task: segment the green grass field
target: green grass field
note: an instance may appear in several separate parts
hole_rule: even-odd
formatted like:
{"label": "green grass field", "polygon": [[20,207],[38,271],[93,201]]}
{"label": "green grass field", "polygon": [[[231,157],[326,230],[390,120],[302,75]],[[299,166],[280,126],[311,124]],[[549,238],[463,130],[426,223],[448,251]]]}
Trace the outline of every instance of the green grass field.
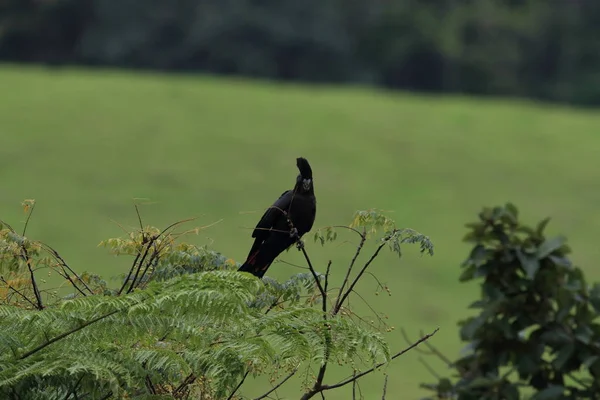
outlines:
{"label": "green grass field", "polygon": [[[469,314],[466,305],[472,301],[478,287],[458,284],[459,267],[469,248],[461,242],[465,223],[474,219],[482,206],[514,202],[529,223],[552,215],[551,232],[567,234],[574,251],[573,259],[596,281],[600,274],[594,263],[600,255],[596,239],[600,231],[599,202],[600,114],[527,103],[450,97],[441,98],[389,93],[356,88],[311,87],[185,76],[121,73],[112,71],[52,70],[3,66],[0,73],[0,218],[19,228],[25,218],[19,203],[26,198],[36,199],[37,206],[28,231],[30,236],[56,247],[75,270],[91,270],[107,277],[122,272],[129,260],[116,259],[97,245],[103,239],[123,234],[118,225],[135,226],[134,197],[151,199],[141,210],[146,223],[161,227],[177,220],[198,216],[190,227],[220,222],[187,240],[208,245],[241,262],[251,243],[250,232],[264,209],[295,181],[295,156],[306,156],[313,165],[318,206],[316,226],[349,223],[355,210],[375,207],[387,210],[400,226],[413,228],[430,236],[436,247],[435,257],[420,256],[417,247],[406,247],[403,260],[387,252],[372,269],[392,289],[392,296],[374,296],[375,282],[366,278],[359,291],[376,307],[387,312],[396,330],[388,336],[394,350],[406,346],[399,329],[404,327],[415,339],[419,331],[441,330],[431,341],[453,359],[461,347],[455,322]],[[389,399],[415,399],[424,393],[417,384],[434,381],[414,352],[390,364]],[[352,243],[341,241],[323,248],[308,240],[306,248],[321,271],[331,257],[336,280],[352,254]],[[382,373],[375,373],[361,385],[366,399],[381,398]],[[268,273],[281,280],[298,270],[279,262]],[[280,393],[297,399],[298,381]],[[296,250],[284,254],[286,261],[303,263]],[[441,375],[448,371],[437,361],[429,360]],[[247,394],[260,394],[261,384],[248,387]],[[348,399],[348,392],[341,391],[327,399]],[[341,376],[334,371],[328,382]]]}

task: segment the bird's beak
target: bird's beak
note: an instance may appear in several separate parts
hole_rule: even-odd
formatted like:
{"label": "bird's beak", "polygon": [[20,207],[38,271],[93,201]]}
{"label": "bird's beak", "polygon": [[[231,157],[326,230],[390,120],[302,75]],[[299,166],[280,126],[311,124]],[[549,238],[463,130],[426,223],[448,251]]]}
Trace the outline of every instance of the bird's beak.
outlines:
{"label": "bird's beak", "polygon": [[310,190],[312,184],[312,180],[310,179],[304,179],[303,182],[303,189],[306,191]]}

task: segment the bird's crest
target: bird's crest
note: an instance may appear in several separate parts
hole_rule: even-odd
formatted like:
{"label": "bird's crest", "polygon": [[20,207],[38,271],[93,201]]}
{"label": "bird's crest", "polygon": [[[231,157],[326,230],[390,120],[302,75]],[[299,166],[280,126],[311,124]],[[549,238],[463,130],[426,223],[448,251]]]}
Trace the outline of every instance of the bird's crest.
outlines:
{"label": "bird's crest", "polygon": [[298,158],[297,159],[297,166],[300,172],[300,174],[303,178],[308,179],[312,179],[312,170],[309,163],[308,162],[305,158],[301,157],[300,157]]}

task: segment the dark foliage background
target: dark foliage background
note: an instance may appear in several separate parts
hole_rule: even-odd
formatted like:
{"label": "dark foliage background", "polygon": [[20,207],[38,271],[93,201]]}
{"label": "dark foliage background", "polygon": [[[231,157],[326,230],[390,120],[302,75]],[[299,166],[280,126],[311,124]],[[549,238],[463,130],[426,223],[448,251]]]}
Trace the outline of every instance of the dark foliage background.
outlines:
{"label": "dark foliage background", "polygon": [[197,71],[278,79],[318,82],[356,82],[408,90],[518,96],[585,105],[600,105],[600,3],[592,0],[399,0],[393,1],[369,0],[147,0],[143,2],[132,0],[0,0],[0,60],[14,62],[36,62],[56,64],[80,64],[179,71]]}

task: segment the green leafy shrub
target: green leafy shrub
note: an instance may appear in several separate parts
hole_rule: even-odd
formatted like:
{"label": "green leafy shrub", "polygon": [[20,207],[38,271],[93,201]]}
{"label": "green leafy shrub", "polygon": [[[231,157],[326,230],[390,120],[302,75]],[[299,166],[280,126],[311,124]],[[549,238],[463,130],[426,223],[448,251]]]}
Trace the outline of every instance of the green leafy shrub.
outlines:
{"label": "green leafy shrub", "polygon": [[[308,265],[308,272],[294,275],[284,283],[267,278],[260,280],[249,274],[235,271],[238,264],[218,253],[180,241],[182,236],[196,230],[177,232],[184,220],[162,230],[144,225],[140,216],[140,228],[121,238],[112,238],[101,243],[115,254],[129,256],[134,260],[119,285],[113,288],[100,276],[87,273],[77,274],[56,251],[47,245],[27,238],[25,233],[35,202],[26,200],[23,204],[28,216],[23,232],[19,233],[8,224],[0,221],[0,397],[19,399],[195,398],[208,400],[241,398],[238,393],[247,376],[267,376],[280,386],[300,370],[318,366],[319,375],[305,374],[302,398],[309,399],[320,393],[350,384],[407,351],[392,354],[385,340],[383,328],[377,328],[352,310],[346,301],[353,295],[355,285],[384,246],[399,253],[401,243],[420,243],[422,252],[433,252],[429,238],[411,230],[396,229],[392,221],[373,211],[358,214],[353,226],[338,227],[359,234],[360,241],[341,287],[333,292],[329,285],[329,262],[325,274],[316,272],[305,249],[301,247]],[[353,367],[347,380],[331,385],[323,383],[329,363]],[[372,235],[383,229],[375,252],[360,268],[357,260],[367,240],[367,228]],[[58,290],[50,289],[38,276],[47,270],[57,273],[68,286]],[[315,233],[315,241],[328,242],[336,239],[335,227]],[[409,347],[414,348],[432,335],[426,335]]]}
{"label": "green leafy shrub", "polygon": [[582,271],[573,265],[567,256],[570,250],[563,236],[547,237],[544,232],[550,219],[545,219],[532,228],[519,222],[517,208],[510,203],[503,207],[485,208],[479,215],[479,221],[467,225],[470,230],[464,239],[474,247],[462,267],[461,282],[480,280],[481,297],[471,304],[470,308],[478,310],[478,314],[459,322],[461,340],[467,343],[465,355],[450,364],[459,377],[454,380],[443,378],[436,384],[423,385],[436,393],[435,398],[467,400],[518,399],[530,394],[534,400],[566,399],[600,399],[600,325],[597,320],[600,309],[600,284],[588,285]]}

